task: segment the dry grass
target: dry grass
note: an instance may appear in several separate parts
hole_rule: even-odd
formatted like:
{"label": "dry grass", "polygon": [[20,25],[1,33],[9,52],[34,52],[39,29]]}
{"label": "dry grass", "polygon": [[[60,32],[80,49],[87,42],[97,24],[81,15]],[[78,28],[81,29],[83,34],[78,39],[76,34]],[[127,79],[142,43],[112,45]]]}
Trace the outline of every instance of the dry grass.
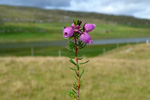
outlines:
{"label": "dry grass", "polygon": [[150,44],[140,44],[136,45],[130,45],[116,49],[115,49],[108,53],[106,57],[113,58],[123,59],[127,59],[130,60],[128,59],[133,60],[150,60]]}
{"label": "dry grass", "polygon": [[[150,56],[148,56],[150,50],[149,45],[141,44],[142,45],[137,45],[133,47],[129,46],[121,48],[115,51],[110,52],[105,56],[102,57],[88,58],[90,61],[86,66],[82,66],[82,68],[85,68],[85,72],[83,76],[83,85],[81,89],[81,100],[150,100],[150,60]],[[74,73],[67,68],[72,65],[67,61],[70,59],[63,57],[60,58],[56,57],[5,57],[0,59],[0,100],[72,100],[66,95],[68,90],[72,87],[72,84],[75,79],[73,78]],[[125,52],[127,48],[133,48],[126,53]],[[135,57],[132,56],[137,56]]]}

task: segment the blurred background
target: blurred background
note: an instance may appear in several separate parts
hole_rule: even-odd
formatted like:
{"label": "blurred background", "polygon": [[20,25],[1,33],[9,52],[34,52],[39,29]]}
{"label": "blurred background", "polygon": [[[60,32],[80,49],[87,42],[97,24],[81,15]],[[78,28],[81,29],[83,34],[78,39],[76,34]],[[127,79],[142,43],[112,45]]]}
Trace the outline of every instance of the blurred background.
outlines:
{"label": "blurred background", "polygon": [[83,86],[81,89],[81,100],[150,100],[150,86],[149,88],[150,80],[150,65],[150,43],[149,45],[150,37],[150,0],[116,0],[115,2],[112,0],[43,0],[1,0],[0,3],[0,100],[61,100],[70,100],[67,93],[73,83],[73,72],[69,71],[68,67],[71,66],[66,56],[71,54],[66,48],[66,41],[63,37],[63,29],[67,26],[71,26],[72,20],[77,18],[83,21],[83,25],[85,22],[96,24],[96,28],[90,34],[93,40],[93,44],[88,46],[84,49],[79,51],[79,54],[85,56],[85,59],[90,59],[90,62],[81,68],[85,68],[85,75],[83,78]]}

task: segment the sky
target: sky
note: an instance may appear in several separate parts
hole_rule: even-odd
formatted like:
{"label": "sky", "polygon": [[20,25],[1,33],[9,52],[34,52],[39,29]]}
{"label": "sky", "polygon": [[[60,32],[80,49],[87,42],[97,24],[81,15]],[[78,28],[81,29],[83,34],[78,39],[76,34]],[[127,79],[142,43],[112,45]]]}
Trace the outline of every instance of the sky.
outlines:
{"label": "sky", "polygon": [[102,13],[106,14],[121,15],[133,16],[137,18],[141,18],[150,19],[150,0],[0,0],[0,4],[11,5],[23,6],[27,6],[38,7],[48,9],[58,9],[67,10],[76,11],[91,12]]}

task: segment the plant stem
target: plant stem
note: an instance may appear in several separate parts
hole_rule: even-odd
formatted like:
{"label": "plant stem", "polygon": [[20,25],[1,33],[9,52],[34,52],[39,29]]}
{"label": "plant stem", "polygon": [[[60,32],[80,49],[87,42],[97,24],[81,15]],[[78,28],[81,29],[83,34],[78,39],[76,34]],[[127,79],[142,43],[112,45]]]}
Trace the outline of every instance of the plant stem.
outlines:
{"label": "plant stem", "polygon": [[[77,95],[77,100],[79,100],[79,96],[80,86],[80,79],[79,68],[77,69],[78,77],[78,82]],[[76,61],[77,66],[78,64],[78,55],[77,57],[78,54],[77,41],[76,37],[74,37],[75,43],[75,51],[76,59],[75,57]],[[79,66],[78,65],[78,67],[79,67]]]}

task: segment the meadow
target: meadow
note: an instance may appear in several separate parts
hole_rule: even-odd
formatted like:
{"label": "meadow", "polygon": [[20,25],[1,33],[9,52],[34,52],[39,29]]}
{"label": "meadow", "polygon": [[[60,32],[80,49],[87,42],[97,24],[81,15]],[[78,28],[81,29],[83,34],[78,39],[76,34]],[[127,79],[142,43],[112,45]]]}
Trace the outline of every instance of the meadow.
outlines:
{"label": "meadow", "polygon": [[[149,53],[150,48],[150,44],[139,44],[137,45],[129,45],[115,49],[106,53],[106,55],[101,55],[96,57],[90,58],[85,58],[90,60],[89,63],[81,67],[85,69],[85,74],[84,72],[81,90],[81,100],[150,100],[150,86],[149,88],[150,80],[150,51]],[[66,57],[42,57],[0,57],[0,100],[70,100],[71,98],[67,96],[67,92],[71,87],[74,81],[75,80],[73,76],[75,73],[69,70],[68,68],[71,64]]]}
{"label": "meadow", "polygon": [[148,37],[150,36],[149,31],[150,33],[150,20],[144,19],[139,19],[129,16],[118,16],[101,14],[95,13],[75,12],[71,11],[53,10],[49,10],[31,7],[27,7],[13,6],[0,5],[0,13],[1,11],[0,18],[0,43],[4,43],[9,42],[9,43],[16,42],[21,42],[42,41],[57,41],[64,40],[62,36],[62,32],[64,27],[72,25],[71,24],[73,19],[77,18],[83,21],[83,24],[87,22],[96,24],[96,29],[91,33],[90,34],[93,40],[94,39],[101,39],[118,38],[139,37]]}
{"label": "meadow", "polygon": [[[13,22],[12,22],[5,22],[2,24],[0,24],[0,43],[15,42],[15,43],[20,42],[24,42],[41,41],[57,41],[64,40],[62,35],[63,29],[63,27],[68,26],[70,26],[70,23],[32,23]],[[93,40],[94,39],[102,39],[117,38],[121,38],[138,37],[150,37],[149,31],[150,33],[150,28],[146,27],[138,27],[123,25],[117,24],[99,23],[95,23],[96,25],[96,29],[91,33],[90,34]]]}
{"label": "meadow", "polygon": [[[80,68],[85,68],[85,72],[83,76],[80,98],[82,100],[150,100],[150,65],[150,51],[150,44],[131,44],[128,43],[124,44],[119,44],[118,48],[116,44],[102,45],[89,45],[83,50],[79,51],[79,55],[81,54],[85,56],[85,60],[89,58],[90,62]],[[83,21],[83,23],[87,22],[96,24],[96,29],[90,34],[93,40],[94,39],[127,38],[132,37],[150,37],[150,20],[144,19],[139,19],[129,16],[119,16],[91,13],[78,12],[55,10],[46,10],[38,8],[0,5],[0,44],[7,43],[19,43],[39,41],[59,41],[64,40],[62,33],[64,26],[70,26],[73,18],[78,18]],[[71,54],[64,46],[55,46],[51,47],[34,47],[34,57],[32,57],[31,48],[0,48],[0,100],[70,100],[71,98],[67,95],[67,91],[69,91],[72,86],[75,73],[69,70],[71,64],[66,56]],[[58,57],[60,50],[61,52],[61,57]],[[105,48],[105,56],[103,53]]]}
{"label": "meadow", "polygon": [[[18,56],[16,57],[25,56],[52,56],[56,57],[61,56],[73,56],[72,52],[68,50],[67,50],[66,46],[51,46],[49,47],[32,47],[16,48],[1,48],[0,51],[0,55],[1,57],[10,56]],[[116,48],[124,46],[128,44],[128,43],[124,43],[126,44],[118,44],[120,45],[115,44],[99,45],[87,45],[83,50],[82,48],[79,52],[79,55],[82,55],[88,57],[95,57],[99,55],[103,55],[104,53]],[[130,42],[130,45],[134,45],[135,44],[131,44]]]}
{"label": "meadow", "polygon": [[[0,5],[0,12],[1,10],[0,19],[0,46],[4,43],[22,43],[27,42],[32,43],[30,42],[50,41],[48,42],[54,41],[58,41],[65,40],[62,35],[63,29],[66,26],[70,26],[72,22],[73,18],[78,18],[84,22],[82,23],[92,23],[96,24],[96,29],[90,33],[92,39],[104,39],[119,38],[140,37],[150,37],[150,33],[149,35],[150,30],[149,25],[150,27],[150,20],[142,19],[138,19],[133,17],[127,16],[119,16],[100,14],[94,13],[74,12],[70,11],[52,10],[47,10],[38,8],[30,7],[8,6],[4,5]],[[66,50],[64,46],[60,46],[58,47],[54,46],[52,47],[34,47],[34,52],[35,52],[34,56],[58,56],[58,52],[61,51],[63,57],[64,56],[66,55]],[[19,48],[6,48],[0,49],[0,56],[30,56],[31,54],[31,47],[27,48],[21,48],[17,47]],[[88,57],[93,57],[103,53],[104,48],[108,51],[113,49],[116,48],[116,44],[111,45],[89,46],[84,50],[80,52],[82,53]],[[125,44],[120,44],[120,46],[127,45]],[[95,52],[91,54],[90,52]],[[67,54],[69,53],[68,51]]]}

